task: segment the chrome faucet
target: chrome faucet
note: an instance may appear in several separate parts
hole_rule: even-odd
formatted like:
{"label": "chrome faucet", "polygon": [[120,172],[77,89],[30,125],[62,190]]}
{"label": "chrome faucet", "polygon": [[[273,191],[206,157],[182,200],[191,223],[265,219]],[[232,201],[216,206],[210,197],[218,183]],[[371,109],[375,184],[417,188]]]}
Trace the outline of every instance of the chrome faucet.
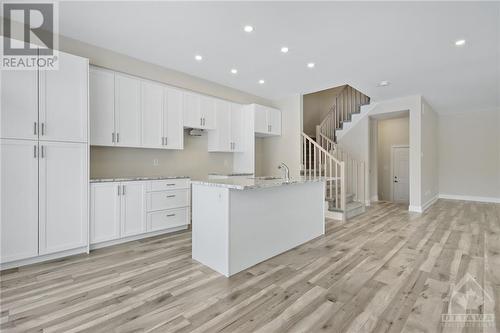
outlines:
{"label": "chrome faucet", "polygon": [[289,182],[290,180],[289,173],[289,169],[287,165],[283,162],[281,162],[278,167],[278,169],[284,169],[284,177],[286,182]]}

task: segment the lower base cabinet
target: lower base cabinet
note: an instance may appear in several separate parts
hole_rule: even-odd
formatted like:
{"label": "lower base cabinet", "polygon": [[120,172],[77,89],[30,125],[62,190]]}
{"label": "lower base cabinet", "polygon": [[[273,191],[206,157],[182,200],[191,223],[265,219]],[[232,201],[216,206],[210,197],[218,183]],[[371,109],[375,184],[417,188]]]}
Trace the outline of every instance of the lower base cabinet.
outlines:
{"label": "lower base cabinet", "polygon": [[97,244],[124,239],[130,237],[157,231],[166,230],[177,227],[186,226],[190,223],[189,208],[189,179],[177,179],[172,181],[161,180],[155,181],[97,182],[91,184],[90,227],[90,244]]}

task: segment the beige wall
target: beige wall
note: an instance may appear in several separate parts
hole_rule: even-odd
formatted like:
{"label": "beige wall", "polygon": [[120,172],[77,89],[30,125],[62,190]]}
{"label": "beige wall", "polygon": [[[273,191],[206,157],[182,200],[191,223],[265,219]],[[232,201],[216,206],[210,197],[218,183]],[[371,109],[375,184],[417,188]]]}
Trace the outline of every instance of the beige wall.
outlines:
{"label": "beige wall", "polygon": [[290,177],[297,177],[300,175],[301,161],[300,161],[302,117],[302,95],[294,95],[276,102],[276,107],[282,111],[282,135],[279,137],[271,137],[259,139],[256,145],[256,162],[260,171],[257,172],[258,175],[278,176],[282,174],[277,168],[280,162],[286,163],[290,170]]}
{"label": "beige wall", "polygon": [[491,199],[500,202],[500,109],[496,112],[473,112],[465,114],[447,115],[439,115],[439,134],[438,138],[439,154],[439,191],[440,195],[464,197],[474,197],[478,199]]}
{"label": "beige wall", "polygon": [[323,119],[327,115],[334,103],[334,99],[338,94],[345,86],[340,86],[334,88],[321,91],[315,93],[307,94],[303,96],[303,129],[306,134],[310,136],[315,137],[316,135],[315,131],[315,127],[320,124]]}
{"label": "beige wall", "polygon": [[390,187],[392,186],[391,171],[391,147],[395,145],[409,145],[409,116],[405,117],[381,120],[378,120],[378,126],[377,130],[378,136],[377,154],[378,186],[378,200],[390,201]]}
{"label": "beige wall", "polygon": [[[107,147],[91,147],[91,177],[117,177],[131,175],[185,175],[195,178],[205,177],[209,172],[232,172],[232,153],[207,153],[207,137],[191,137],[187,135],[185,130],[185,143],[183,151]],[[274,106],[273,102],[238,90],[170,69],[165,68],[105,49],[67,38],[61,36],[59,46],[62,51],[88,58],[91,64],[103,67],[182,88],[244,104],[257,103],[270,106]],[[159,159],[159,166],[153,166],[153,159]]]}

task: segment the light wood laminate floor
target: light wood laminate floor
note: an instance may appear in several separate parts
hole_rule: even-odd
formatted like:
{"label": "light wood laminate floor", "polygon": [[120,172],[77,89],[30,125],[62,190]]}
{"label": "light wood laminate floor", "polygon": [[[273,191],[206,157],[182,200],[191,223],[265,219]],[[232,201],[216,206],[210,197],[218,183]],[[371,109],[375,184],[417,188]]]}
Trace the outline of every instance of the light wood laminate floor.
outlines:
{"label": "light wood laminate floor", "polygon": [[496,332],[500,324],[500,312],[496,301],[500,298],[500,205],[440,200],[422,215],[407,212],[404,206],[382,202],[371,207],[367,213],[344,224],[328,221],[325,235],[238,274],[228,279],[191,260],[191,232],[185,232],[138,241],[94,251],[88,254],[2,272],[0,326],[2,332],[308,332],[462,332],[482,331],[476,328],[453,328],[441,326],[441,314],[446,313],[450,297],[450,283],[457,283],[470,274],[492,299],[488,304],[479,305],[477,311],[495,315],[492,326],[484,332]]}

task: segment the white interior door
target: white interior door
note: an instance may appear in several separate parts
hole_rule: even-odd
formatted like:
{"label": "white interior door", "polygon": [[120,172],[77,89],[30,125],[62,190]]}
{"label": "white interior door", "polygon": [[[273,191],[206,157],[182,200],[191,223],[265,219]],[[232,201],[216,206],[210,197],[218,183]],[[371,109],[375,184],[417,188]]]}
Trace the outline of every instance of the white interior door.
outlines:
{"label": "white interior door", "polygon": [[91,202],[90,217],[90,240],[91,244],[118,239],[120,236],[120,201],[119,189],[120,183],[108,182],[104,183],[95,183],[91,184],[91,194],[90,198]]}
{"label": "white interior door", "polygon": [[39,100],[39,116],[41,125],[40,132],[40,140],[55,141],[78,142],[87,142],[88,122],[88,60],[83,58],[61,52],[59,52],[58,64],[59,68],[56,70],[39,71],[39,91],[40,95]]}
{"label": "white interior door", "polygon": [[140,88],[140,81],[137,79],[121,75],[115,75],[115,118],[116,140],[116,145],[128,147],[137,147],[141,145],[141,121]]}
{"label": "white interior door", "polygon": [[405,203],[409,203],[409,147],[405,146],[406,147],[392,147],[392,166],[393,170],[392,174],[393,196],[393,201]]}
{"label": "white interior door", "polygon": [[88,170],[87,145],[79,143],[53,142],[40,142],[39,177],[39,254],[47,254],[86,246],[88,242],[87,232],[88,228]]}
{"label": "white interior door", "polygon": [[99,69],[91,68],[89,76],[90,76],[89,92],[90,108],[90,143],[93,145],[104,145],[109,146],[114,145],[113,139],[115,130],[114,117],[115,100],[114,95],[114,74],[115,73]]}
{"label": "white interior door", "polygon": [[37,70],[21,70],[17,71],[9,70],[1,71],[0,80],[0,86],[1,92],[0,99],[1,103],[0,108],[0,138],[37,139],[38,135],[37,123],[38,121],[38,93]]}
{"label": "white interior door", "polygon": [[0,142],[0,200],[0,259],[1,263],[33,257],[38,255],[38,142],[23,140],[2,140]]}
{"label": "white interior door", "polygon": [[163,121],[164,134],[167,148],[172,149],[183,149],[184,134],[183,121],[183,101],[182,92],[178,90],[170,88],[164,88],[164,112]]}
{"label": "white interior door", "polygon": [[163,95],[164,91],[161,85],[148,82],[141,82],[142,128],[142,144],[144,147],[157,148],[164,148],[163,131],[162,120],[163,122]]}
{"label": "white interior door", "polygon": [[145,203],[145,191],[143,182],[136,181],[132,182],[122,182],[121,199],[121,237],[131,236],[146,232],[146,223],[145,214],[146,210]]}

